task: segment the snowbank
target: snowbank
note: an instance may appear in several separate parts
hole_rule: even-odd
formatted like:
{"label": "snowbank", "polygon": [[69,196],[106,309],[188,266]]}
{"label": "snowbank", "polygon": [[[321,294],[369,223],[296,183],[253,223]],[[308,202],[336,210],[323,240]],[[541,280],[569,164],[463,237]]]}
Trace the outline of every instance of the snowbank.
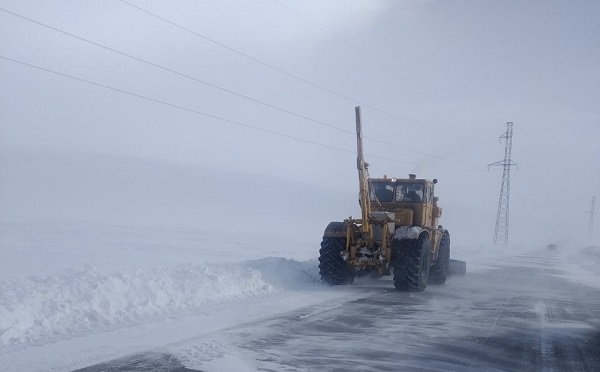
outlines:
{"label": "snowbank", "polygon": [[[0,347],[23,345],[45,344],[53,340],[106,331],[214,310],[220,304],[237,304],[294,290],[312,290],[320,286],[317,260],[299,261],[283,258],[272,257],[235,263],[180,264],[158,268],[143,268],[108,274],[90,266],[78,271],[66,271],[60,274],[31,276],[15,279],[0,281]],[[560,266],[562,274],[557,274],[569,279],[596,286],[600,285],[600,247],[589,247],[579,250],[560,250],[556,252],[542,252],[541,248],[534,250],[511,248],[501,249],[479,246],[455,247],[453,257],[466,260],[468,272],[492,270],[502,265],[514,265],[527,259],[526,253],[546,254]]]}
{"label": "snowbank", "polygon": [[54,339],[104,331],[199,312],[221,303],[239,303],[252,298],[270,295],[288,287],[298,288],[316,283],[314,262],[298,262],[291,260],[272,258],[245,263],[221,265],[180,265],[171,268],[143,269],[123,273],[106,275],[90,267],[80,271],[73,271],[62,275],[36,276],[0,282],[0,346],[45,343]]}

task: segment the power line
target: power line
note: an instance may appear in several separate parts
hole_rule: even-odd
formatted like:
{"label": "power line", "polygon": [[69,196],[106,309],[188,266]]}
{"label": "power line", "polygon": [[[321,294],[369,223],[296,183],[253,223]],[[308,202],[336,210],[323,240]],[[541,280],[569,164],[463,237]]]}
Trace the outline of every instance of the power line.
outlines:
{"label": "power line", "polygon": [[[226,88],[217,85],[155,63],[113,48],[82,37],[57,28],[32,19],[5,9],[0,7],[0,10],[19,18],[62,34],[93,45],[98,47],[148,65],[210,87],[245,99],[268,107],[324,126],[343,132],[354,135],[354,132],[345,129],[289,110]],[[440,156],[429,154],[385,141],[370,137],[364,137],[374,142],[397,148],[412,152],[421,155],[439,159],[455,163],[476,167],[477,165],[455,160]]]}
{"label": "power line", "polygon": [[478,140],[421,123],[386,111],[335,91],[294,74],[261,60],[239,50],[222,43],[174,22],[157,14],[151,12],[143,8],[133,4],[125,0],[119,0],[123,3],[160,20],[212,43],[264,66],[300,81],[306,84],[346,100],[369,108],[390,117],[398,119],[410,124],[456,137],[475,142],[480,143]]}
{"label": "power line", "polygon": [[[289,11],[329,36],[334,39],[352,49],[357,53],[366,57],[391,71],[405,79],[410,77],[409,76],[398,71],[390,65],[384,62],[359,48],[355,45],[340,37],[336,34],[330,31],[321,25],[315,22],[301,13],[279,0],[271,0],[279,4],[283,8]],[[413,82],[412,84],[420,87],[428,91],[436,94],[444,98],[448,98],[445,95],[422,84]]]}
{"label": "power line", "polygon": [[163,105],[194,113],[214,119],[264,132],[283,137],[328,148],[346,152],[353,152],[350,150],[336,147],[309,140],[262,128],[210,114],[168,102],[120,89],[67,74],[17,60],[0,55],[0,58],[19,64],[78,81],[117,92]]}
{"label": "power line", "polygon": [[237,92],[197,78],[157,64],[147,60],[132,55],[93,41],[68,32],[15,13],[2,8],[0,10],[20,18],[63,34],[110,51],[154,67],[180,76],[208,86],[266,106],[310,121],[338,130],[352,134],[353,132],[309,117],[268,103]]}
{"label": "power line", "polygon": [[[237,121],[210,114],[197,110],[172,103],[154,98],[135,93],[71,75],[46,68],[0,55],[0,58],[11,62],[56,75],[113,91],[166,106],[193,113],[231,124],[251,129],[289,139],[330,149],[354,154],[353,150],[346,149],[286,134]],[[415,165],[417,164],[379,156],[369,155],[372,158],[377,158],[403,164]],[[422,167],[443,169],[455,171],[464,171],[469,172],[478,170],[457,169],[428,165],[422,165]]]}

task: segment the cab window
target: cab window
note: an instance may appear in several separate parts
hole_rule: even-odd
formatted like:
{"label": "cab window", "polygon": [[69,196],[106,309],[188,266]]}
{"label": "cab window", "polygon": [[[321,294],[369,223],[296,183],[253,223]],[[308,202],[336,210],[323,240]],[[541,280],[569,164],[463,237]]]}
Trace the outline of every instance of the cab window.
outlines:
{"label": "cab window", "polygon": [[400,182],[397,184],[396,195],[396,202],[413,203],[419,203],[423,201],[424,195],[424,187],[422,184],[414,183],[406,183]]}
{"label": "cab window", "polygon": [[393,202],[394,196],[394,184],[390,182],[375,182],[371,184],[370,191],[370,201],[389,202]]}

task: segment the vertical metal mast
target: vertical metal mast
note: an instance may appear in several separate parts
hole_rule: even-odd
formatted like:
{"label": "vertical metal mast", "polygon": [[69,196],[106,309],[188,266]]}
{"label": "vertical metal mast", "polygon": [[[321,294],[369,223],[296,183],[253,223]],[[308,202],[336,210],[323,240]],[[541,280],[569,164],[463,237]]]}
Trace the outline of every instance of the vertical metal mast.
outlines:
{"label": "vertical metal mast", "polygon": [[509,229],[509,209],[510,187],[510,167],[518,164],[512,162],[511,156],[512,148],[513,126],[513,122],[507,122],[507,128],[505,133],[499,137],[500,140],[505,139],[505,155],[504,160],[489,164],[488,166],[503,166],[503,174],[498,207],[494,238],[494,245],[499,243],[505,245],[508,243]]}
{"label": "vertical metal mast", "polygon": [[588,239],[592,239],[593,237],[593,219],[595,212],[595,196],[593,196],[591,203],[591,209],[587,213],[591,214],[590,215],[588,227]]}
{"label": "vertical metal mast", "polygon": [[360,201],[362,218],[361,229],[363,234],[370,236],[371,232],[369,220],[371,211],[368,184],[368,176],[367,171],[368,165],[365,161],[363,151],[363,139],[362,132],[361,111],[360,106],[355,106],[357,142],[357,166],[359,179]]}

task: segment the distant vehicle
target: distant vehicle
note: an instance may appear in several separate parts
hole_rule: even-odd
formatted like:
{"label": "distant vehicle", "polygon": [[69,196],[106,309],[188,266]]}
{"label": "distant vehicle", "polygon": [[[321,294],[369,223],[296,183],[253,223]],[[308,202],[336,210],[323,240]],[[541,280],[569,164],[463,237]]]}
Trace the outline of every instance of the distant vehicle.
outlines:
{"label": "distant vehicle", "polygon": [[[321,246],[319,260],[320,275],[323,282],[334,285],[351,284],[356,275],[373,274],[380,276],[393,274],[394,287],[402,291],[419,292],[425,290],[427,284],[444,284],[447,278],[450,261],[450,233],[437,223],[443,211],[438,205],[438,198],[434,196],[434,190],[437,180],[418,179],[413,173],[407,178],[369,178],[367,170],[368,166],[363,156],[362,127],[360,113],[360,107],[356,107],[357,163],[359,182],[359,200],[361,208],[362,219],[349,218],[341,222],[331,222],[325,230]],[[465,262],[459,262],[460,273],[464,274],[466,266]]]}

